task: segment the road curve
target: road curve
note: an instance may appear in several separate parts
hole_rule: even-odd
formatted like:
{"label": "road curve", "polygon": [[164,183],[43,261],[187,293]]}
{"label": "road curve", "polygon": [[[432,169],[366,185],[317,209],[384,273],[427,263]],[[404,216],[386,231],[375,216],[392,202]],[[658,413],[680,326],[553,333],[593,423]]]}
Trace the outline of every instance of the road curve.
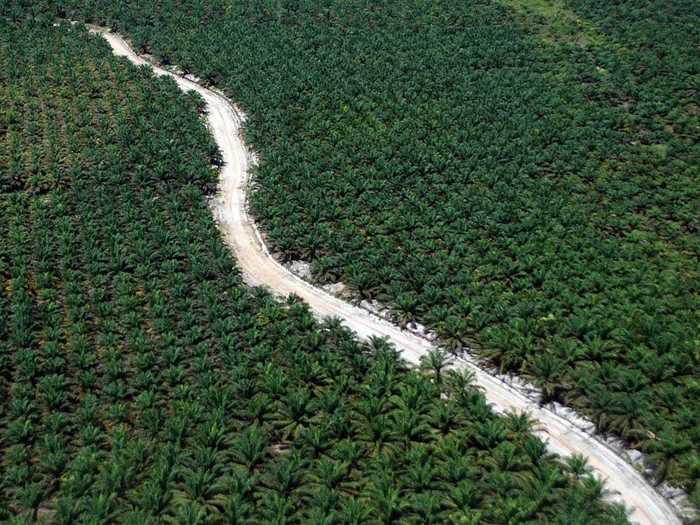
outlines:
{"label": "road curve", "polygon": [[[165,70],[139,57],[121,37],[104,28],[90,27],[91,31],[102,35],[111,46],[115,55],[124,56],[134,64],[151,66],[157,76],[168,76],[174,79],[183,91],[197,91],[207,103],[208,125],[221,151],[224,165],[220,173],[220,194],[211,205],[227,243],[233,251],[246,282],[252,285],[261,285],[280,295],[295,294],[307,302],[317,315],[338,317],[361,338],[372,336],[386,337],[394,343],[408,362],[415,363],[434,347],[430,342],[403,330],[357,307],[351,305],[315,287],[293,274],[272,258],[246,208],[246,196],[249,168],[253,161],[240,133],[244,117],[225,96],[202,86],[193,81]],[[586,456],[591,467],[603,479],[614,500],[624,503],[631,511],[630,519],[642,525],[680,525],[681,521],[668,501],[646,482],[640,473],[604,443],[580,429],[552,411],[539,405],[505,382],[481,369],[472,362],[461,360],[460,365],[474,372],[476,381],[496,412],[528,412],[539,424],[538,435],[546,441],[551,452],[564,456],[576,453]]]}

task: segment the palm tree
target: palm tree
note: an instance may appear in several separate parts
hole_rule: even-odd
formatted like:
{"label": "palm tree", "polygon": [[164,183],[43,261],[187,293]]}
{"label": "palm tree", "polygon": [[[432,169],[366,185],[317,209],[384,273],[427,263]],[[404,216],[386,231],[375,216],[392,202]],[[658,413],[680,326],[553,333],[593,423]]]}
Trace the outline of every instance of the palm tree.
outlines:
{"label": "palm tree", "polygon": [[235,460],[252,471],[265,457],[268,444],[266,433],[261,430],[257,425],[252,425],[245,430],[234,444],[232,452]]}
{"label": "palm tree", "polygon": [[561,384],[562,364],[559,360],[550,354],[545,353],[535,357],[534,362],[529,366],[530,372],[542,389],[542,396],[541,403],[543,404],[555,401],[561,401],[561,397],[563,388]]}
{"label": "palm tree", "polygon": [[450,523],[457,525],[480,525],[485,522],[482,521],[483,517],[483,512],[475,510],[459,510],[459,511],[452,513],[450,519]]}
{"label": "palm tree", "polygon": [[516,478],[523,490],[524,496],[521,506],[520,518],[524,520],[532,517],[542,509],[548,507],[557,500],[557,489],[564,486],[565,481],[562,477],[559,468],[554,464],[544,464],[536,467],[533,474],[526,474]]}
{"label": "palm tree", "polygon": [[367,452],[367,448],[357,440],[345,439],[338,442],[330,453],[330,456],[338,460],[351,466],[355,465]]}
{"label": "palm tree", "polygon": [[66,496],[59,499],[56,502],[54,518],[56,522],[62,525],[65,524],[74,523],[77,519],[81,512],[81,508],[84,504],[78,498]]}
{"label": "palm tree", "polygon": [[692,450],[692,444],[689,439],[676,434],[672,431],[664,431],[657,436],[649,434],[647,439],[642,443],[644,450],[648,452],[654,471],[655,483],[657,486],[663,483],[667,479],[669,475],[678,465],[682,455]]}
{"label": "palm tree", "polygon": [[312,481],[321,485],[327,489],[336,489],[341,482],[345,479],[349,471],[349,465],[347,462],[337,461],[327,458],[323,458],[316,464],[316,468],[311,478]]}
{"label": "palm tree", "polygon": [[392,480],[386,477],[382,477],[375,480],[369,489],[369,494],[370,504],[381,523],[388,524],[394,523],[403,513],[409,504],[401,497],[400,492]]}
{"label": "palm tree", "polygon": [[610,339],[604,339],[596,334],[594,335],[587,335],[584,337],[583,356],[586,360],[601,363],[607,359],[611,352],[615,352],[619,348],[619,344]]}
{"label": "palm tree", "polygon": [[337,514],[333,511],[324,510],[323,508],[312,507],[308,515],[307,521],[304,522],[313,525],[332,525],[337,522]]}
{"label": "palm tree", "polygon": [[375,451],[382,451],[386,444],[390,443],[394,437],[392,426],[389,423],[387,416],[382,414],[368,418],[366,422],[359,430],[357,437],[365,442]]}
{"label": "palm tree", "polygon": [[349,266],[346,270],[345,279],[342,280],[348,283],[349,288],[359,297],[366,300],[370,300],[374,298],[382,282],[378,280],[374,272],[369,271],[360,264],[354,263]]}
{"label": "palm tree", "polygon": [[[601,520],[611,525],[627,525],[629,522],[629,512],[623,505],[617,504],[608,504],[601,511]],[[598,506],[602,506],[599,501]]]}
{"label": "palm tree", "polygon": [[448,350],[455,352],[460,350],[468,346],[468,336],[471,332],[470,328],[466,319],[452,315],[450,315],[438,326],[438,330],[441,340]]}
{"label": "palm tree", "polygon": [[477,509],[482,500],[483,494],[477,486],[471,481],[467,479],[461,479],[450,489],[449,496],[449,506],[455,509],[464,511],[470,509]]}
{"label": "palm tree", "polygon": [[449,369],[445,375],[448,386],[450,391],[459,396],[466,392],[472,394],[478,391],[479,387],[475,385],[475,380],[476,376],[474,372],[466,367],[462,369]]}
{"label": "palm tree", "polygon": [[288,391],[281,400],[278,419],[276,423],[283,431],[284,440],[290,437],[297,437],[298,431],[307,420],[307,416],[313,412],[314,408],[310,392],[305,388],[297,388]]}
{"label": "palm tree", "polygon": [[268,481],[271,487],[285,499],[289,497],[293,491],[302,483],[303,471],[307,462],[296,449],[290,453],[287,457],[274,463],[270,470],[269,480]]}
{"label": "palm tree", "polygon": [[223,496],[217,501],[217,503],[223,516],[226,520],[226,522],[232,525],[242,525],[249,522],[254,510],[254,506],[240,494],[236,493]]}
{"label": "palm tree", "polygon": [[365,501],[353,498],[349,498],[343,505],[339,514],[340,522],[345,525],[361,525],[366,523],[372,511]]}
{"label": "palm tree", "polygon": [[304,451],[312,458],[318,458],[330,445],[331,441],[326,427],[322,427],[315,425],[302,430],[299,437],[300,444]]}
{"label": "palm tree", "polygon": [[481,449],[486,450],[492,449],[506,438],[507,433],[507,429],[502,421],[495,418],[493,418],[482,423],[476,423],[474,426],[474,439]]}
{"label": "palm tree", "polygon": [[459,424],[460,420],[460,414],[454,401],[447,401],[436,404],[430,416],[429,422],[430,426],[436,429],[444,436]]}
{"label": "palm tree", "polygon": [[581,486],[580,490],[584,500],[589,506],[594,503],[600,501],[611,493],[605,488],[604,481],[594,476],[590,475],[581,479]]}
{"label": "palm tree", "polygon": [[615,394],[610,396],[610,401],[608,407],[608,411],[603,419],[605,427],[627,439],[633,438],[643,433],[640,427],[642,417],[649,412],[649,403],[644,395],[629,394]]}
{"label": "palm tree", "polygon": [[[610,419],[607,411],[612,399],[612,394],[606,387],[601,384],[591,382],[590,386],[584,390],[580,390],[588,397],[588,403],[591,408],[592,414],[592,419],[599,432],[604,433],[609,431],[609,423]],[[579,385],[588,383],[589,380],[579,379]]]}
{"label": "palm tree", "polygon": [[263,387],[268,394],[274,399],[278,399],[285,394],[287,380],[286,375],[284,370],[270,363],[266,367],[263,374]]}
{"label": "palm tree", "polygon": [[392,412],[389,420],[391,427],[390,434],[402,439],[404,448],[407,448],[412,442],[421,441],[428,435],[429,428],[424,419],[416,410],[406,409],[401,409]]}
{"label": "palm tree", "polygon": [[294,512],[294,506],[289,498],[276,492],[272,492],[263,499],[263,505],[262,514],[266,523],[277,525],[284,525],[287,523]]}
{"label": "palm tree", "polygon": [[532,435],[528,435],[523,444],[523,449],[534,465],[538,465],[547,460],[552,458],[554,456],[547,452],[546,444],[538,438]]}
{"label": "palm tree", "polygon": [[577,454],[575,453],[565,459],[566,466],[569,471],[577,480],[589,475],[592,471],[592,468],[588,465],[588,461],[587,457],[581,454]]}
{"label": "palm tree", "polygon": [[350,413],[343,407],[339,407],[329,419],[327,428],[330,436],[335,440],[339,440],[346,439],[353,435],[354,431],[354,426]]}
{"label": "palm tree", "polygon": [[182,504],[178,509],[177,513],[173,520],[173,523],[177,523],[185,525],[199,525],[205,523],[207,514],[207,512],[201,505],[196,502],[191,501]]}
{"label": "palm tree", "polygon": [[334,316],[324,318],[321,324],[321,329],[328,332],[329,336],[331,340],[343,339],[351,333],[340,317]]}
{"label": "palm tree", "polygon": [[537,503],[522,497],[508,497],[504,498],[498,498],[497,502],[494,506],[492,519],[497,523],[529,523],[533,522],[536,514],[538,505]]}
{"label": "palm tree", "polygon": [[412,503],[411,505],[414,511],[419,515],[421,523],[432,524],[443,523],[442,514],[442,507],[443,505],[442,498],[434,492],[422,492],[415,495],[412,499]]}
{"label": "palm tree", "polygon": [[[18,495],[17,499],[22,508],[31,509],[29,521],[32,522],[36,522],[37,517],[40,505],[48,493],[47,487],[39,483],[27,483],[18,490]],[[110,515],[109,509],[105,509],[106,516]]]}
{"label": "palm tree", "polygon": [[484,459],[484,464],[490,466],[496,470],[514,472],[528,469],[530,462],[524,461],[516,445],[509,441],[504,441],[492,450],[492,454]]}
{"label": "palm tree", "polygon": [[418,301],[417,297],[411,293],[399,293],[395,299],[395,307],[398,322],[403,328],[410,322],[415,320],[418,315],[417,311]]}
{"label": "palm tree", "polygon": [[513,439],[524,436],[532,432],[536,426],[536,420],[531,416],[529,412],[523,412],[509,411],[504,415],[505,423]]}
{"label": "palm tree", "polygon": [[451,364],[451,358],[447,353],[439,349],[435,349],[420,358],[420,367],[421,369],[432,373],[436,383],[440,386],[442,383],[442,371]]}
{"label": "palm tree", "polygon": [[517,487],[516,481],[510,472],[490,471],[481,479],[480,487],[484,494],[493,497],[502,497]]}
{"label": "palm tree", "polygon": [[366,344],[368,350],[377,360],[377,365],[386,372],[393,371],[399,362],[401,362],[400,353],[386,337],[370,336]]}
{"label": "palm tree", "polygon": [[433,464],[434,456],[434,451],[432,447],[428,445],[418,443],[405,453],[399,452],[396,455],[407,462],[407,474],[414,466],[417,469],[408,476],[410,481],[414,482],[414,486],[419,486],[426,489],[430,488],[434,478],[436,479],[438,474]]}
{"label": "palm tree", "polygon": [[271,397],[264,393],[262,393],[254,396],[247,405],[244,414],[242,414],[244,418],[254,424],[263,425],[265,421],[269,419],[271,415],[271,411],[273,407],[273,402]]}

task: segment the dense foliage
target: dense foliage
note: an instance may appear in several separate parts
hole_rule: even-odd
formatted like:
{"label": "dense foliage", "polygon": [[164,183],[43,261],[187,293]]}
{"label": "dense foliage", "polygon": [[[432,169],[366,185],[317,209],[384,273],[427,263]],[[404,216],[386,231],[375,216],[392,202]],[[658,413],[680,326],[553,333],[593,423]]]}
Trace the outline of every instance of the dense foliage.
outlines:
{"label": "dense foliage", "polygon": [[245,288],[216,228],[204,198],[212,191],[218,154],[198,115],[202,102],[195,96],[182,96],[171,80],[155,80],[147,68],[137,69],[112,56],[106,44],[79,27],[0,23],[0,289],[0,521],[11,523],[258,523],[350,524],[369,523],[627,523],[623,510],[602,504],[603,484],[587,474],[586,462],[576,456],[563,465],[531,433],[527,416],[495,417],[466,376],[445,369],[444,355],[432,354],[423,372],[407,370],[395,351],[382,341],[360,344],[336,321],[316,322],[306,307],[292,298],[282,304],[261,290]]}
{"label": "dense foliage", "polygon": [[695,0],[609,2],[601,0],[406,1],[173,1],[93,1],[67,3],[64,13],[107,22],[132,36],[140,46],[225,88],[252,116],[246,134],[262,158],[252,205],[272,247],[287,259],[310,259],[319,282],[344,281],[360,296],[390,303],[399,320],[417,319],[436,329],[450,348],[474,347],[501,369],[530,376],[544,387],[547,400],[560,400],[591,416],[600,431],[614,433],[653,456],[658,482],[669,478],[700,497],[700,377],[700,288],[700,212],[698,70],[699,14]]}

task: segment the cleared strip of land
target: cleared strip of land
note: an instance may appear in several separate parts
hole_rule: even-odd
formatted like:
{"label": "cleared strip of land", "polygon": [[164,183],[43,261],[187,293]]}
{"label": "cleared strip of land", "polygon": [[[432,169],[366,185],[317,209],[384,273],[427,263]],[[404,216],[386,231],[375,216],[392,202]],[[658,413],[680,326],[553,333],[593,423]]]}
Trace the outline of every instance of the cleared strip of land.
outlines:
{"label": "cleared strip of land", "polygon": [[[249,169],[252,159],[241,137],[242,115],[227,98],[192,81],[153,65],[137,55],[121,37],[101,28],[92,28],[108,41],[116,55],[124,56],[137,65],[150,64],[157,75],[172,77],[184,91],[194,90],[199,93],[207,103],[209,127],[221,151],[224,162],[220,177],[220,195],[213,204],[213,209],[225,238],[235,255],[248,284],[265,286],[278,295],[295,294],[308,303],[317,316],[337,316],[362,339],[372,336],[386,337],[394,343],[407,361],[414,363],[434,348],[431,343],[405,331],[363,310],[338,299],[300,279],[274,260],[267,250],[255,225],[246,210],[246,195]],[[461,360],[460,365],[473,371],[476,381],[495,410],[502,412],[508,411],[527,412],[539,423],[539,435],[547,441],[551,451],[565,456],[574,453],[583,454],[598,475],[606,480],[608,489],[627,506],[632,509],[631,519],[643,525],[681,524],[670,504],[629,464],[603,443],[548,409],[540,406],[511,386],[481,369],[472,362]]]}

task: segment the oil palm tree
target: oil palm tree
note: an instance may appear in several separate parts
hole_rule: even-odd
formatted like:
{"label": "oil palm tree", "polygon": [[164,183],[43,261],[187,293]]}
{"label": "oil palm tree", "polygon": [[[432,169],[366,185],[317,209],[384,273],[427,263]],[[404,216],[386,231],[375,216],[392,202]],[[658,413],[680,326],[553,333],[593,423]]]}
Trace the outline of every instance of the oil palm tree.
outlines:
{"label": "oil palm tree", "polygon": [[359,525],[366,523],[372,512],[371,508],[364,499],[350,498],[343,503],[339,516],[340,523],[347,525]]}
{"label": "oil palm tree", "polygon": [[589,475],[592,471],[592,468],[588,465],[588,461],[587,457],[581,454],[574,454],[564,459],[568,470],[577,480]]}
{"label": "oil palm tree", "polygon": [[429,416],[429,425],[444,436],[459,425],[462,420],[460,413],[455,402],[449,400],[445,402],[436,404]]}
{"label": "oil palm tree", "polygon": [[673,470],[678,466],[680,457],[692,449],[692,444],[687,438],[676,434],[672,431],[664,431],[657,436],[653,435],[648,435],[646,440],[642,444],[644,448],[648,453],[653,466],[655,479],[655,484],[659,485],[665,481]]}
{"label": "oil palm tree", "polygon": [[420,361],[420,368],[431,373],[435,381],[438,385],[442,385],[443,372],[451,363],[451,359],[447,353],[439,349],[435,349],[430,351],[427,355],[421,356]]}
{"label": "oil palm tree", "polygon": [[501,420],[495,419],[491,419],[481,423],[475,424],[474,429],[475,430],[474,439],[477,445],[483,450],[491,450],[504,440],[507,434],[507,428]]}
{"label": "oil palm tree", "polygon": [[395,523],[410,505],[402,497],[399,490],[391,479],[383,477],[374,480],[370,486],[368,492],[369,504],[380,523],[387,524]]}
{"label": "oil palm tree", "polygon": [[553,356],[546,353],[536,356],[529,367],[530,373],[541,387],[542,395],[541,403],[548,403],[554,401],[561,401],[562,395],[564,388],[562,384],[562,363]]}
{"label": "oil palm tree", "polygon": [[421,523],[430,524],[444,523],[442,508],[443,504],[442,498],[433,491],[417,493],[412,499],[410,505],[412,509],[418,516]]}
{"label": "oil palm tree", "polygon": [[218,506],[221,514],[227,522],[232,525],[242,525],[249,522],[253,514],[254,508],[253,504],[238,493],[234,493],[221,496],[217,501]]}
{"label": "oil palm tree", "polygon": [[266,454],[268,443],[267,434],[256,425],[252,425],[246,429],[232,446],[232,452],[235,460],[252,471],[264,458]]}
{"label": "oil palm tree", "polygon": [[269,475],[264,481],[268,485],[285,499],[291,496],[291,493],[299,487],[302,483],[304,470],[307,462],[298,451],[292,451],[288,456],[275,462],[269,470]]}
{"label": "oil palm tree", "polygon": [[298,437],[298,434],[308,419],[308,417],[315,409],[315,404],[312,400],[310,392],[305,388],[296,388],[286,392],[280,401],[280,406],[275,424],[283,433],[284,439],[292,437]]}
{"label": "oil palm tree", "polygon": [[263,501],[262,517],[268,523],[276,525],[284,525],[290,522],[295,510],[293,502],[287,497],[276,492],[272,492],[267,495]]}

